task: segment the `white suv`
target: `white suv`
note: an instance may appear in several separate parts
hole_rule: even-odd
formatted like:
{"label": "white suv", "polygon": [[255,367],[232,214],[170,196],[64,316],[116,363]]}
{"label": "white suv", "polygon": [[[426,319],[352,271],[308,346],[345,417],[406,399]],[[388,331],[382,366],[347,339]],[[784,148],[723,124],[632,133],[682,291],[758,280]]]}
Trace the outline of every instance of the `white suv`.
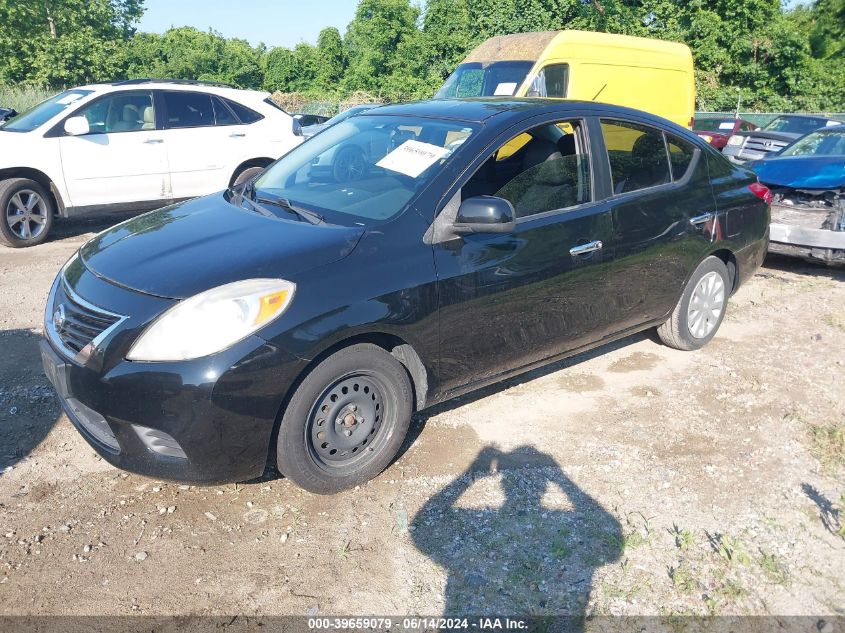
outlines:
{"label": "white suv", "polygon": [[303,141],[298,123],[270,100],[269,94],[197,82],[154,80],[131,80],[114,83],[94,85],[67,90],[0,126],[0,240],[12,247],[25,247],[43,242],[56,216],[69,217],[92,211],[121,210],[150,210],[184,199],[212,193],[243,182]]}

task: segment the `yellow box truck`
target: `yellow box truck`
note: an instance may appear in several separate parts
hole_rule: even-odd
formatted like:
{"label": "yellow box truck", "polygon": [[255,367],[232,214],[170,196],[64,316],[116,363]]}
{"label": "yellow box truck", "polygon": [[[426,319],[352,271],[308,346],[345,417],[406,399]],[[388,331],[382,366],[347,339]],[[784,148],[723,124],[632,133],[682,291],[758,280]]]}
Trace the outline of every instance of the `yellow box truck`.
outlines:
{"label": "yellow box truck", "polygon": [[664,117],[683,126],[692,127],[695,104],[695,86],[692,53],[685,44],[652,39],[583,31],[565,30],[497,36],[487,40],[474,49],[458,67],[437,93],[435,98],[493,96],[543,97],[603,102],[631,107]]}

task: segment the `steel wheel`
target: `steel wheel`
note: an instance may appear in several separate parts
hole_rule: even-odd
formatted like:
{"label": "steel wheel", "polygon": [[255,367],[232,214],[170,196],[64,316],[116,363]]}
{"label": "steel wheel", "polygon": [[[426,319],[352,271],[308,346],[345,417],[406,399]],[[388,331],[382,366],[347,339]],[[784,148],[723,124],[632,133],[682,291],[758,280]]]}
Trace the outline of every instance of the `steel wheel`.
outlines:
{"label": "steel wheel", "polygon": [[306,428],[309,452],[319,465],[327,469],[346,469],[367,460],[381,439],[380,432],[385,414],[384,388],[378,379],[365,372],[339,379],[321,394],[312,408]]}
{"label": "steel wheel", "polygon": [[22,189],[13,195],[6,206],[6,224],[15,236],[23,240],[27,240],[39,237],[46,227],[48,222],[49,207],[41,195],[30,189]]}
{"label": "steel wheel", "polygon": [[710,335],[720,321],[725,301],[725,285],[722,277],[719,273],[712,271],[703,276],[693,291],[689,304],[687,315],[687,323],[690,334],[697,339],[703,339]]}

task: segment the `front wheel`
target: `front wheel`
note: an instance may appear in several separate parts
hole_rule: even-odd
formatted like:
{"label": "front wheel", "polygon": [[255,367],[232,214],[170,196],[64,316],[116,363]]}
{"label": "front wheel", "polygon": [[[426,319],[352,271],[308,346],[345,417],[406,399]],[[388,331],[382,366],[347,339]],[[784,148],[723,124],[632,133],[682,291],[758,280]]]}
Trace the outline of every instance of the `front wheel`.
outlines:
{"label": "front wheel", "polygon": [[45,241],[53,225],[55,207],[51,197],[41,184],[32,180],[23,178],[13,178],[0,182],[0,205],[3,215],[0,219],[0,241],[15,249],[37,245]]}
{"label": "front wheel", "polygon": [[665,323],[658,327],[658,335],[665,344],[676,349],[687,351],[701,348],[714,337],[724,318],[730,286],[730,277],[726,266],[718,257],[710,256],[699,265],[689,280],[682,295],[671,316]]}
{"label": "front wheel", "polygon": [[382,348],[369,344],[357,344],[344,349],[325,359],[310,372],[295,391],[282,417],[277,441],[277,467],[282,474],[304,489],[319,494],[332,494],[372,479],[388,466],[397,453],[407,433],[412,412],[413,392],[407,371],[399,361]]}

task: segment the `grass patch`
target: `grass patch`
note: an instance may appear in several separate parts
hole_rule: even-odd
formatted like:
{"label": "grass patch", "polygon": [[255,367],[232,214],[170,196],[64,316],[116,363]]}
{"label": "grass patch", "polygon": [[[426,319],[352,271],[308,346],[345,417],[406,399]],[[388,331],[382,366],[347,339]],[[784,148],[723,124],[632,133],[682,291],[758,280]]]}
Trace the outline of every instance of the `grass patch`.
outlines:
{"label": "grass patch", "polygon": [[738,564],[747,565],[751,560],[740,540],[725,534],[719,534],[709,537],[713,549],[716,553],[726,564],[731,565]]}
{"label": "grass patch", "polygon": [[680,592],[685,594],[689,594],[695,591],[698,587],[698,583],[693,573],[682,563],[675,567],[669,567],[668,574],[672,582],[675,589]]}
{"label": "grass patch", "polygon": [[811,452],[819,461],[827,472],[835,471],[845,465],[845,424],[840,424],[830,425],[809,425],[809,431],[811,442]]}
{"label": "grass patch", "polygon": [[774,554],[766,553],[761,550],[762,557],[760,561],[760,566],[767,578],[775,584],[785,586],[789,584],[789,573],[787,567],[780,557]]}
{"label": "grass patch", "polygon": [[27,110],[57,93],[58,91],[43,87],[24,85],[13,86],[9,85],[0,85],[0,107],[12,108],[20,112]]}
{"label": "grass patch", "polygon": [[696,541],[694,533],[687,529],[681,529],[675,523],[669,531],[669,533],[674,537],[676,546],[683,551],[686,551],[690,549],[694,546]]}
{"label": "grass patch", "polygon": [[831,313],[833,314],[828,314],[823,317],[824,322],[828,325],[832,327],[841,331],[845,332],[845,313]]}

